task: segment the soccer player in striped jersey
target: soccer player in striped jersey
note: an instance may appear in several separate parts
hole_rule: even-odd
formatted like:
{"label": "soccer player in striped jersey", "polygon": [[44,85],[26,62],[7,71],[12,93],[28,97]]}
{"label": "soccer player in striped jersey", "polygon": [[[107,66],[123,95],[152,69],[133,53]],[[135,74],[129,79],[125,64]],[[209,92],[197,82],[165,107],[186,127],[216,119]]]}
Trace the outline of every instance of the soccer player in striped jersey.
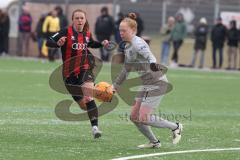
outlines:
{"label": "soccer player in striped jersey", "polygon": [[[93,98],[93,92],[92,88],[94,88],[94,76],[92,72],[94,65],[94,58],[88,49],[88,47],[94,48],[107,47],[108,43],[107,39],[100,43],[101,42],[94,41],[89,30],[89,26],[88,22],[86,18],[86,13],[79,9],[72,12],[72,18],[73,24],[67,28],[60,31],[51,36],[47,42],[47,46],[52,47],[61,47],[63,66],[63,70],[62,72],[65,85],[75,101],[76,101],[83,110],[87,110],[89,118],[91,123],[93,136],[97,138],[101,137],[101,132],[98,127],[98,110],[95,102]],[[81,92],[82,90],[82,95],[77,95],[73,93],[71,86],[80,86]]]}

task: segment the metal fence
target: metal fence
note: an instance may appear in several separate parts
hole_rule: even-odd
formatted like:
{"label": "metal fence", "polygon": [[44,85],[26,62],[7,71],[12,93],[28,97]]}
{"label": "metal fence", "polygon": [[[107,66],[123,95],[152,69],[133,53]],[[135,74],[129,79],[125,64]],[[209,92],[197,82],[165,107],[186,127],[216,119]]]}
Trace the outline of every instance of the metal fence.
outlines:
{"label": "metal fence", "polygon": [[113,3],[113,14],[116,18],[117,13],[120,11],[126,14],[130,12],[138,12],[144,20],[145,24],[145,32],[158,32],[160,28],[166,21],[167,17],[173,16],[178,12],[182,12],[187,22],[189,31],[191,31],[193,27],[198,21],[202,17],[206,17],[210,26],[214,24],[214,20],[219,16],[221,12],[226,11],[236,12],[240,12],[240,1],[238,0],[179,0],[19,0],[20,6],[22,2],[44,3],[61,4],[65,5],[74,4],[106,4]]}
{"label": "metal fence", "polygon": [[146,29],[145,32],[158,32],[161,26],[165,23],[168,16],[174,16],[178,12],[182,12],[184,15],[186,21],[189,25],[189,31],[196,24],[201,17],[206,17],[210,26],[214,24],[214,20],[219,16],[221,12],[225,11],[234,12],[240,12],[240,0],[227,0],[229,1],[223,0],[139,0],[132,2],[129,0],[122,0],[117,2],[117,4],[123,13],[133,12],[137,12],[141,15],[144,20]]}

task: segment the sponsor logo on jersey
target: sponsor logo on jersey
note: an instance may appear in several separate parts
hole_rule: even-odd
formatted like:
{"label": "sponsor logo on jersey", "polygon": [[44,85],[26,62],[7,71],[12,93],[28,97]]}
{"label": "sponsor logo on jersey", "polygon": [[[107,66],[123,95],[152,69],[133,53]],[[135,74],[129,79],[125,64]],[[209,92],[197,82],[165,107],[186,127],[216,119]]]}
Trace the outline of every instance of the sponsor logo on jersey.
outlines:
{"label": "sponsor logo on jersey", "polygon": [[75,38],[74,36],[73,36],[71,36],[71,40],[73,40],[74,42]]}
{"label": "sponsor logo on jersey", "polygon": [[90,37],[87,37],[85,38],[87,43],[90,41],[89,38]]}
{"label": "sponsor logo on jersey", "polygon": [[77,50],[83,50],[87,49],[87,43],[73,43],[72,45],[72,49]]}

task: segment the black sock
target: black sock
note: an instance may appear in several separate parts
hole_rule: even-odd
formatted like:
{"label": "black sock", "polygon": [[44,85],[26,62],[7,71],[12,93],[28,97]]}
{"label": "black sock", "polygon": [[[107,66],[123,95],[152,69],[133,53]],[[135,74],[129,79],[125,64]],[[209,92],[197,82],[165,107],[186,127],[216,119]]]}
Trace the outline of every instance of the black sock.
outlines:
{"label": "black sock", "polygon": [[89,118],[92,126],[98,126],[98,110],[96,104],[94,100],[91,101],[87,103],[86,104]]}

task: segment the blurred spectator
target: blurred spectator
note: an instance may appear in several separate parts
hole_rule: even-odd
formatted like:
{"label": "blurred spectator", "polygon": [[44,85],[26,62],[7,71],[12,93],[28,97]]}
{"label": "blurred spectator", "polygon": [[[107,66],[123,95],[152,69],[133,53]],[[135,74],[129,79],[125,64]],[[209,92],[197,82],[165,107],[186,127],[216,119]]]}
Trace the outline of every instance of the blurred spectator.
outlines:
{"label": "blurred spectator", "polygon": [[61,6],[56,6],[55,9],[57,12],[60,22],[60,29],[66,28],[68,25],[68,21],[66,17],[63,13],[63,10]]}
{"label": "blurred spectator", "polygon": [[[110,40],[111,35],[114,33],[114,23],[113,18],[109,15],[107,7],[103,7],[101,10],[101,14],[97,19],[95,26],[95,32],[97,40],[101,42],[102,41],[106,39],[106,40]],[[101,59],[104,61],[109,61],[110,52],[104,49],[105,48],[100,48]]]}
{"label": "blurred spectator", "polygon": [[161,59],[161,63],[164,65],[168,65],[169,52],[171,44],[170,45],[171,39],[171,33],[173,29],[175,22],[175,21],[174,17],[169,17],[168,20],[167,24],[163,25],[165,26],[161,29],[161,34],[163,38],[162,45]]}
{"label": "blurred spectator", "polygon": [[43,26],[44,21],[46,16],[45,14],[42,14],[39,20],[38,20],[35,32],[36,32],[36,36],[38,45],[38,49],[39,55],[38,55],[40,58],[45,56],[43,55],[42,51],[42,48],[44,39]]}
{"label": "blurred spectator", "polygon": [[[212,67],[213,69],[220,68],[222,67],[223,59],[223,52],[224,44],[226,37],[227,31],[226,27],[222,24],[222,20],[221,17],[219,17],[216,22],[216,26],[215,24],[214,26],[211,33],[211,38],[213,50],[212,57],[213,61],[213,65]],[[219,64],[217,68],[216,55],[217,50],[219,50]]]}
{"label": "blurred spectator", "polygon": [[117,53],[118,53],[120,54],[115,54],[112,58],[112,62],[115,63],[120,64],[124,62],[124,51],[123,44],[122,42],[121,44],[122,40],[120,35],[119,26],[121,22],[124,18],[124,14],[120,12],[118,14],[118,18],[115,22],[115,28],[114,33],[115,41],[118,45],[117,49]]}
{"label": "blurred spectator", "polygon": [[[239,36],[238,33],[239,35],[237,28],[236,21],[234,20],[233,19],[230,23],[230,29],[228,30],[227,37],[228,43],[227,41],[228,47],[228,65],[227,69],[229,70],[234,69],[234,71],[237,67],[237,53]],[[233,67],[232,65],[233,62]]]}
{"label": "blurred spectator", "polygon": [[[238,56],[239,56],[239,67],[238,70],[240,70],[240,47],[239,47],[239,53]],[[240,44],[240,27],[238,31],[238,39]],[[239,45],[240,46],[240,45]]]}
{"label": "blurred spectator", "polygon": [[177,67],[178,59],[178,52],[180,48],[183,43],[184,38],[186,37],[187,31],[186,25],[184,21],[183,15],[180,13],[179,12],[176,16],[176,23],[172,31],[171,37],[172,35],[173,45],[174,49],[172,57],[172,62],[171,66],[175,67],[176,65]]}
{"label": "blurred spectator", "polygon": [[[57,10],[55,8],[51,13],[51,14],[46,17],[43,24],[43,32],[45,36],[45,38],[49,37],[53,35],[57,32],[60,31],[60,21],[57,14]],[[59,52],[58,48],[48,48],[48,58],[50,62],[51,62],[55,60],[56,56],[58,56],[58,52]]]}
{"label": "blurred spectator", "polygon": [[140,37],[142,36],[142,32],[144,31],[144,23],[139,13],[136,13],[137,17],[136,19],[137,25],[137,34],[136,35]]}
{"label": "blurred spectator", "polygon": [[29,48],[29,43],[31,36],[32,17],[31,16],[29,12],[29,9],[25,6],[24,6],[21,14],[19,18],[18,24],[19,30],[18,47],[18,51],[20,56],[28,56]]}
{"label": "blurred spectator", "polygon": [[120,12],[118,14],[118,18],[116,22],[115,23],[115,31],[114,29],[115,33],[114,34],[116,43],[118,43],[119,44],[122,40],[120,36],[119,27],[120,24],[124,17],[124,14]]}
{"label": "blurred spectator", "polygon": [[207,41],[208,27],[206,18],[201,18],[199,22],[199,25],[196,27],[194,35],[195,35],[195,39],[194,50],[191,65],[190,63],[190,67],[195,67],[195,63],[196,59],[198,53],[200,53],[200,61],[199,68],[203,68],[204,64],[204,58]]}
{"label": "blurred spectator", "polygon": [[10,23],[9,19],[8,14],[4,12],[1,9],[0,12],[0,55],[4,55],[8,53],[8,49],[9,35]]}

